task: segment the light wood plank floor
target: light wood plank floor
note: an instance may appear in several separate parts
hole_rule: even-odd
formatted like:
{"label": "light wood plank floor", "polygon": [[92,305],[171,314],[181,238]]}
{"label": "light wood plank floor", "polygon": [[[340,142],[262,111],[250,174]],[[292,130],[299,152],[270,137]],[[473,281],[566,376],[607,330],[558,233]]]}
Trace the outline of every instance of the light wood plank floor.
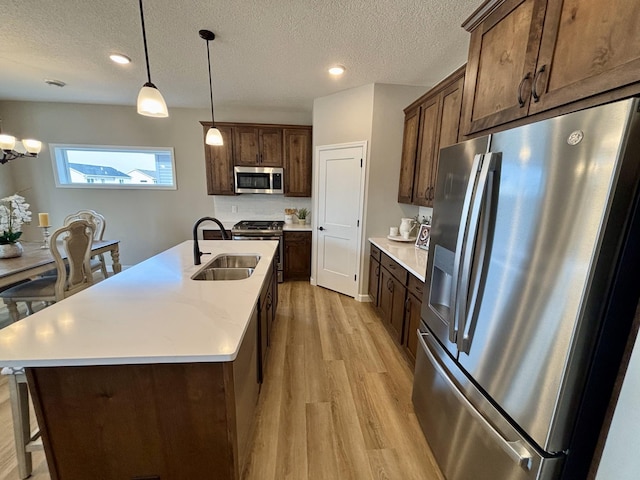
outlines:
{"label": "light wood plank floor", "polygon": [[[287,282],[279,286],[279,304],[267,366],[267,378],[263,385],[257,412],[254,436],[243,480],[397,480],[443,480],[420,429],[411,404],[412,371],[381,323],[371,306],[322,288],[310,286],[307,282]],[[0,378],[0,480],[18,480],[6,381]],[[33,480],[50,480],[43,454],[35,452]]]}

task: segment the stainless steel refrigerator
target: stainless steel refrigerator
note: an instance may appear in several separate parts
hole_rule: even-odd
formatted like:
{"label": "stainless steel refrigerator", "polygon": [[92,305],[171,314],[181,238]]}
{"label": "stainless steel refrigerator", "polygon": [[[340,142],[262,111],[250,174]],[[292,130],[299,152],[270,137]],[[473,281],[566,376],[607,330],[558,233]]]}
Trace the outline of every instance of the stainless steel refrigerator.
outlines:
{"label": "stainless steel refrigerator", "polygon": [[638,181],[640,177],[640,117],[638,99],[630,99],[527,125],[442,149],[438,173],[414,381],[413,403],[424,434],[447,480],[585,478],[638,298]]}

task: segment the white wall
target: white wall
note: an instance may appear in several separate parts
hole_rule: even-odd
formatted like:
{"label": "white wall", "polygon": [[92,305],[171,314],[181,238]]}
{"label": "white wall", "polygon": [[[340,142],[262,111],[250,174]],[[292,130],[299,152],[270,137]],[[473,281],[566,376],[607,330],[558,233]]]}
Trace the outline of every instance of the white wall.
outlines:
{"label": "white wall", "polygon": [[[403,109],[426,91],[426,87],[417,87],[400,85],[370,84],[314,100],[313,119],[314,132],[313,137],[314,156],[316,146],[364,141],[368,142],[367,167],[365,181],[365,189],[363,229],[363,240],[361,246],[361,262],[359,274],[359,294],[361,299],[367,295],[368,285],[368,264],[366,260],[369,253],[367,238],[374,236],[386,236],[390,225],[399,225],[401,216],[415,216],[418,212],[418,207],[398,203],[397,199],[404,120]],[[316,257],[314,248],[312,263],[312,277],[315,277]],[[314,175],[318,172],[314,169]]]}
{"label": "white wall", "polygon": [[[16,136],[28,135],[43,141],[44,147],[39,157],[34,159],[19,159],[0,167],[0,196],[9,195],[19,190],[25,190],[24,195],[32,206],[32,213],[49,212],[52,224],[59,227],[67,214],[85,208],[93,209],[105,215],[107,222],[106,237],[121,239],[121,263],[128,265],[137,263],[167,248],[191,237],[192,225],[200,216],[220,214],[223,219],[226,212],[216,210],[216,197],[207,195],[206,190],[202,121],[210,119],[209,110],[170,108],[170,117],[166,119],[154,119],[138,115],[134,106],[119,106],[26,102],[0,102],[0,116],[3,120],[3,130]],[[100,145],[141,146],[174,147],[178,189],[173,191],[111,190],[68,189],[55,187],[48,143],[80,143]],[[220,121],[300,124],[311,124],[311,112],[242,109],[244,110],[216,110],[216,119]],[[258,196],[241,195],[233,198],[240,212],[250,216],[253,206],[264,212]],[[26,240],[40,241],[41,232],[36,226],[26,226],[23,234]],[[272,207],[279,210],[283,217],[282,207],[275,200]],[[281,197],[282,205],[289,204]],[[295,205],[304,206],[296,200]]]}

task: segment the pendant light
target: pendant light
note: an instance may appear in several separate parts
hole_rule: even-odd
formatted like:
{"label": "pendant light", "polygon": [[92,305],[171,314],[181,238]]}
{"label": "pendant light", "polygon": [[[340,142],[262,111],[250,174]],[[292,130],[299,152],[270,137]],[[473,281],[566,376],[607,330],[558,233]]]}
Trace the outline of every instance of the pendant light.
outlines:
{"label": "pendant light", "polygon": [[169,116],[166,103],[162,95],[155,85],[151,81],[148,53],[145,28],[142,0],[139,1],[142,29],[148,81],[143,86],[138,94],[137,103],[137,113],[145,116],[165,118]]}
{"label": "pendant light", "polygon": [[205,143],[209,145],[219,146],[223,145],[223,139],[220,131],[215,127],[212,83],[211,66],[210,57],[209,42],[215,39],[215,34],[208,30],[200,30],[199,33],[200,37],[207,41],[207,53],[209,73],[210,98],[211,106],[211,115],[212,125],[206,134]]}

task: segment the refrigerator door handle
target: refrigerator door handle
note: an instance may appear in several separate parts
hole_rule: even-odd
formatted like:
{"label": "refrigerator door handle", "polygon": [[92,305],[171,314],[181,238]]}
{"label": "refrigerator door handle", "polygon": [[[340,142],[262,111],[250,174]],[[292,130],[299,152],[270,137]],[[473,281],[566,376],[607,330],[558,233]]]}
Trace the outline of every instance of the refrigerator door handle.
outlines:
{"label": "refrigerator door handle", "polygon": [[432,342],[430,334],[418,331],[418,339],[421,347],[428,358],[434,367],[442,376],[448,384],[451,390],[458,399],[463,407],[474,417],[487,433],[515,463],[528,471],[532,465],[532,456],[528,450],[523,446],[520,440],[510,441],[504,438],[476,409],[459,389],[446,370],[439,362],[429,346],[427,345],[427,341]]}
{"label": "refrigerator door handle", "polygon": [[[460,319],[465,322],[459,326],[462,333],[459,337],[458,346],[459,350],[468,354],[475,329],[476,315],[480,286],[485,264],[485,259],[489,236],[490,215],[494,176],[501,153],[490,153],[485,156],[472,207],[469,231],[470,236],[467,240],[463,260],[462,283],[461,294],[459,298]],[[478,259],[473,280],[471,276],[471,268],[474,263],[474,258]]]}
{"label": "refrigerator door handle", "polygon": [[478,172],[482,163],[483,154],[476,154],[474,158],[468,181],[463,204],[460,223],[461,229],[458,234],[455,253],[452,273],[453,281],[451,287],[450,303],[452,310],[448,324],[449,328],[449,341],[456,344],[459,321],[460,317],[458,311],[458,287],[460,283],[460,273],[463,251],[465,244],[465,239],[467,235],[469,214]]}

